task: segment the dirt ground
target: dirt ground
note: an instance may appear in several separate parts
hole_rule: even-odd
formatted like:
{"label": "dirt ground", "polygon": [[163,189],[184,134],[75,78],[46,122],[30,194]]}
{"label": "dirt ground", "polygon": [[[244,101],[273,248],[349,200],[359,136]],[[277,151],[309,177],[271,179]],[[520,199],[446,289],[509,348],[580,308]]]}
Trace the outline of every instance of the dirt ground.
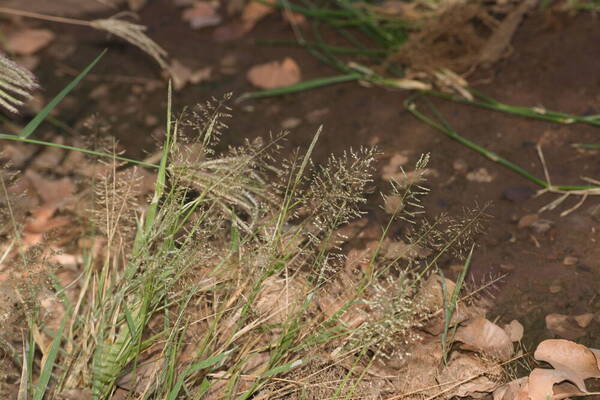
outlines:
{"label": "dirt ground", "polygon": [[[429,214],[458,214],[465,207],[492,202],[490,228],[479,240],[471,268],[474,280],[502,277],[492,291],[494,305],[490,316],[504,323],[516,318],[525,325],[526,341],[533,344],[553,335],[546,329],[544,319],[548,313],[569,314],[596,313],[596,319],[578,342],[598,348],[600,321],[600,211],[593,211],[599,200],[591,198],[566,218],[558,215],[580,199],[568,199],[559,209],[542,213],[539,218],[549,221],[550,228],[543,232],[518,227],[519,218],[536,212],[557,197],[551,194],[529,197],[538,187],[423,124],[402,107],[408,92],[362,87],[352,82],[291,95],[235,104],[230,125],[224,144],[240,143],[244,137],[264,136],[280,130],[283,122],[295,117],[302,120],[290,133],[290,147],[307,146],[320,123],[325,130],[317,149],[317,158],[350,147],[375,144],[383,151],[382,166],[396,153],[407,155],[412,165],[422,153],[431,153],[431,167],[438,173],[429,180],[432,191],[426,202]],[[140,51],[86,28],[26,21],[29,25],[48,26],[58,34],[54,43],[42,53],[36,72],[47,100],[106,47],[109,51],[92,73],[62,105],[56,118],[75,130],[72,134],[81,135],[83,122],[91,113],[105,119],[130,157],[141,158],[154,148],[156,137],[165,118],[166,86],[156,65]],[[513,53],[490,70],[482,71],[472,78],[475,88],[507,104],[533,106],[582,115],[600,113],[600,78],[598,72],[600,25],[594,16],[583,13],[573,17],[533,16],[527,18],[513,39]],[[250,66],[290,56],[301,66],[303,80],[337,74],[299,47],[255,46],[254,39],[294,39],[292,32],[279,16],[270,16],[241,39],[232,42],[216,43],[210,28],[194,31],[181,21],[180,12],[167,0],[149,2],[141,11],[141,21],[149,27],[148,34],[163,46],[172,57],[192,68],[211,66],[215,72],[210,81],[185,88],[174,95],[175,109],[234,91],[236,95],[253,89],[244,76]],[[447,101],[433,100],[455,129],[464,136],[542,177],[543,171],[534,145],[541,141],[553,183],[580,184],[581,175],[600,180],[600,159],[596,152],[575,150],[570,143],[597,143],[597,128],[584,125],[561,125],[517,117]],[[484,167],[493,178],[490,182],[471,181],[454,167],[460,159],[470,173]],[[374,224],[384,222],[375,194],[367,208]],[[56,128],[47,125],[42,135],[47,139],[56,134]],[[572,256],[570,265],[564,265],[565,256]]]}

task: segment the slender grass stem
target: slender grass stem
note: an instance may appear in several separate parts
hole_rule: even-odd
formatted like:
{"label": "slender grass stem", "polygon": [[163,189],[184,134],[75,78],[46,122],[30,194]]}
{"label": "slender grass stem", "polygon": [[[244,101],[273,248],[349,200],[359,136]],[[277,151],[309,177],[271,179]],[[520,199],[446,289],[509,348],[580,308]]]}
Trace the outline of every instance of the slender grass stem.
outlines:
{"label": "slender grass stem", "polygon": [[[381,49],[356,49],[348,47],[326,45],[329,51],[332,53],[347,55],[354,55],[377,56],[388,54],[385,50]],[[301,44],[296,41],[278,40],[258,40],[254,43],[258,45],[277,46],[299,46],[313,48],[317,48],[321,47],[316,43],[308,42]]]}
{"label": "slender grass stem", "polygon": [[58,148],[76,151],[87,154],[114,159],[150,168],[159,168],[159,166],[157,165],[119,156],[112,154],[66,145],[34,139],[24,138],[9,134],[0,134],[0,140],[8,140],[26,143]]}
{"label": "slender grass stem", "polygon": [[469,100],[462,97],[436,91],[428,91],[427,94],[448,100],[454,101],[471,105],[490,109],[511,114],[544,120],[563,124],[584,123],[596,126],[600,126],[600,115],[586,116],[580,116],[559,112],[547,110],[540,108],[532,108],[517,106],[513,106],[502,103],[473,89],[468,90],[473,94],[476,100]]}
{"label": "slender grass stem", "polygon": [[571,145],[576,148],[587,149],[600,149],[600,144],[586,144],[579,143]]}
{"label": "slender grass stem", "polygon": [[294,93],[334,84],[347,82],[356,80],[361,78],[362,74],[358,73],[348,73],[350,74],[340,75],[324,78],[320,78],[301,82],[297,84],[275,89],[261,91],[251,92],[244,94],[238,98],[238,101],[249,99],[255,99],[275,96]]}
{"label": "slender grass stem", "polygon": [[39,13],[21,10],[4,7],[0,7],[0,13],[4,14],[13,15],[31,18],[53,22],[75,25],[86,26],[91,27],[91,23],[88,21],[77,19],[64,17],[52,16]]}
{"label": "slender grass stem", "polygon": [[541,179],[536,177],[526,170],[515,164],[463,137],[450,127],[443,119],[431,103],[430,108],[438,116],[439,123],[428,117],[417,109],[415,101],[416,95],[408,98],[405,102],[406,109],[419,119],[456,141],[498,163],[529,180],[544,189],[551,189],[557,191],[565,191],[563,192],[574,191],[599,190],[599,186],[558,185],[551,185],[547,182]]}

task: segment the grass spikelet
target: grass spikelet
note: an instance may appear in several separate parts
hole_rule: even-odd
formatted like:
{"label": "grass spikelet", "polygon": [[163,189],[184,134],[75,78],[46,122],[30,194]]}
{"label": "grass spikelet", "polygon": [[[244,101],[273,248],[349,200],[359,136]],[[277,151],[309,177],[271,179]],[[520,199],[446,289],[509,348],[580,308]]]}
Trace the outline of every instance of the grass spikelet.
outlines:
{"label": "grass spikelet", "polygon": [[145,34],[146,28],[145,26],[120,19],[116,16],[106,19],[98,19],[89,22],[91,27],[102,30],[119,37],[142,50],[152,57],[164,70],[169,69],[165,59],[167,52]]}
{"label": "grass spikelet", "polygon": [[39,87],[34,76],[30,71],[7,58],[4,54],[0,53],[0,106],[11,112],[16,113],[19,107],[32,97],[31,92]]}

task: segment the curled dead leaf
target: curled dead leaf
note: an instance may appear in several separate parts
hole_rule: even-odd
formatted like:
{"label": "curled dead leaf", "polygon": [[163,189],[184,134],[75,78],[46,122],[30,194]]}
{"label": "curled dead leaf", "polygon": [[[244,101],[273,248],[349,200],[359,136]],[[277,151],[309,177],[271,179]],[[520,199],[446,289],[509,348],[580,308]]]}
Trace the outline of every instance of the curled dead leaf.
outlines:
{"label": "curled dead leaf", "polygon": [[468,322],[467,325],[459,327],[455,335],[454,339],[463,343],[462,348],[478,352],[497,359],[501,361],[508,361],[514,352],[513,345],[508,335],[502,328],[483,317],[479,317]]}
{"label": "curled dead leaf", "polygon": [[273,89],[291,85],[299,82],[301,78],[301,74],[300,69],[296,62],[291,58],[287,57],[282,62],[276,61],[254,66],[247,72],[247,79],[254,85],[263,89]]}

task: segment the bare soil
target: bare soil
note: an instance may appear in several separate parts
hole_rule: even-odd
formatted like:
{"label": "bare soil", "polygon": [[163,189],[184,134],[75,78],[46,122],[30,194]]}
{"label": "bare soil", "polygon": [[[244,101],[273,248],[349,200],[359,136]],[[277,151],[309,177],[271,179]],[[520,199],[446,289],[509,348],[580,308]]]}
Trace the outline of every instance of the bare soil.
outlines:
{"label": "bare soil", "polygon": [[[566,218],[558,215],[580,199],[568,199],[559,209],[543,213],[540,218],[551,221],[551,229],[540,233],[517,226],[518,220],[554,200],[555,195],[507,200],[506,192],[531,193],[540,188],[423,124],[402,107],[408,92],[363,87],[352,82],[292,95],[236,104],[223,145],[240,143],[246,137],[264,136],[280,130],[282,122],[293,117],[303,121],[291,131],[289,147],[307,146],[320,123],[325,127],[316,158],[351,147],[375,144],[383,151],[382,166],[396,153],[406,154],[413,164],[422,153],[431,153],[431,167],[438,173],[429,181],[432,192],[427,201],[428,214],[459,214],[463,208],[492,202],[490,228],[479,240],[471,271],[476,281],[504,276],[495,286],[492,316],[504,323],[516,318],[525,325],[526,341],[532,345],[553,335],[545,328],[544,317],[551,312],[574,315],[592,311],[598,314],[579,343],[599,347],[600,327],[600,212],[592,212],[599,200],[591,198]],[[93,72],[62,105],[56,118],[74,129],[73,135],[84,134],[83,121],[94,113],[106,121],[129,156],[141,159],[154,149],[165,117],[166,85],[153,61],[136,49],[85,28],[25,21],[29,25],[47,26],[58,33],[55,42],[42,53],[37,73],[47,100],[105,48],[110,50]],[[582,13],[576,16],[539,15],[527,17],[514,37],[512,54],[488,70],[479,72],[470,80],[478,90],[510,105],[534,106],[581,115],[600,113],[600,76],[598,72],[600,25],[594,16]],[[175,109],[234,91],[236,95],[252,90],[244,74],[252,66],[290,56],[299,63],[304,80],[337,74],[300,48],[256,46],[255,39],[295,40],[289,27],[277,15],[270,16],[239,41],[215,43],[211,28],[193,32],[180,18],[180,12],[169,0],[151,1],[139,14],[150,35],[167,49],[171,57],[194,69],[211,65],[215,73],[211,81],[187,87],[174,95]],[[541,142],[553,183],[579,184],[581,175],[600,180],[600,159],[596,152],[575,150],[570,143],[598,143],[598,129],[587,125],[562,125],[508,115],[443,100],[431,100],[460,134],[542,177],[543,173],[534,144]],[[465,162],[468,172],[485,168],[494,179],[488,183],[471,181],[453,167],[457,159]],[[383,222],[385,217],[379,210],[377,195],[366,208],[374,224]],[[50,139],[59,131],[48,124],[41,135]],[[563,265],[565,256],[577,257],[574,265]],[[220,72],[223,63],[229,63],[227,73]],[[377,187],[386,188],[380,180]]]}

